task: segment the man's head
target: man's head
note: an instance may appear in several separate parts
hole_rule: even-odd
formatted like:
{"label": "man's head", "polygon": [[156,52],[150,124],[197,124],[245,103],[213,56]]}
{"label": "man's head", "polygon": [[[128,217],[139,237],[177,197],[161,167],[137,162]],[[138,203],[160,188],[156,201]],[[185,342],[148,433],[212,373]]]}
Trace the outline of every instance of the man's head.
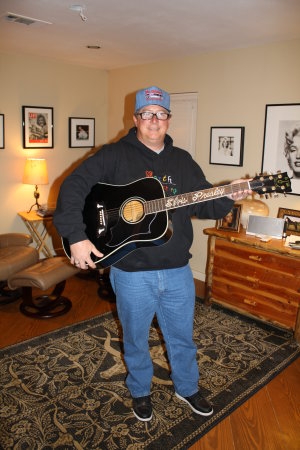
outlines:
{"label": "man's head", "polygon": [[149,148],[155,151],[161,150],[164,146],[164,140],[169,126],[170,116],[170,97],[168,93],[157,87],[153,86],[137,92],[136,96],[135,113],[133,117],[134,122],[137,129],[137,138],[145,145]]}
{"label": "man's head", "polygon": [[293,171],[293,173],[296,178],[300,178],[300,127],[296,127],[290,132],[286,132],[285,137],[285,146],[284,151],[290,167]]}

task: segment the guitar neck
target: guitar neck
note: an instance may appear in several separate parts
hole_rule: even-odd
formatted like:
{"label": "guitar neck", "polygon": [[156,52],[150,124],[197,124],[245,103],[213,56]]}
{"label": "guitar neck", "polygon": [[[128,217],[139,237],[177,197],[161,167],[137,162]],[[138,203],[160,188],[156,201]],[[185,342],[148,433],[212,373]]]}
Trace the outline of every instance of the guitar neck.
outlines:
{"label": "guitar neck", "polygon": [[244,191],[250,189],[255,190],[255,186],[253,186],[251,182],[245,180],[244,182],[215,187],[183,194],[147,201],[144,206],[146,214],[150,214],[158,212],[166,211],[172,209],[191,205],[220,198],[234,193],[240,191]]}

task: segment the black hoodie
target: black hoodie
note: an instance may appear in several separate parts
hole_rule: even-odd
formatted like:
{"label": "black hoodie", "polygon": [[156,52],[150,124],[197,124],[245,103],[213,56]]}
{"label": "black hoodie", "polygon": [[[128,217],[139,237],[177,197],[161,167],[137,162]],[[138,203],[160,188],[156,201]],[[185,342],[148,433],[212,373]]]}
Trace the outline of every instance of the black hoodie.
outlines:
{"label": "black hoodie", "polygon": [[[119,185],[124,185],[145,177],[153,177],[159,179],[163,186],[166,197],[170,196],[205,189],[212,186],[206,179],[201,169],[188,152],[173,146],[173,142],[170,136],[166,135],[164,148],[159,154],[148,148],[136,138],[136,129],[132,128],[126,136],[116,143],[103,146],[97,153],[83,162],[62,184],[57,203],[57,207],[54,216],[54,223],[60,235],[67,239],[71,244],[87,239],[82,213],[86,197],[93,186],[98,182]],[[136,249],[114,265],[118,268],[127,271],[155,270],[181,267],[187,264],[191,256],[189,251],[193,240],[193,232],[191,217],[195,215],[199,218],[216,219],[224,217],[233,206],[233,201],[225,197],[218,199],[178,208],[171,213],[173,234],[169,241],[162,245]]]}

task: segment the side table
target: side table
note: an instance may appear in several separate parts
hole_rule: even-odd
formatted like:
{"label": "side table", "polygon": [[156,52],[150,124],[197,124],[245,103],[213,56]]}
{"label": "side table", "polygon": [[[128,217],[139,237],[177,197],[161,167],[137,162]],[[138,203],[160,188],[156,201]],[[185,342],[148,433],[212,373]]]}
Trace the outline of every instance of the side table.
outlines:
{"label": "side table", "polygon": [[36,213],[37,212],[33,210],[29,212],[18,212],[18,214],[21,218],[29,231],[36,245],[36,247],[40,255],[42,253],[46,257],[52,257],[54,256],[51,251],[47,244],[47,240],[49,236],[47,226],[52,224],[52,216],[41,217]]}

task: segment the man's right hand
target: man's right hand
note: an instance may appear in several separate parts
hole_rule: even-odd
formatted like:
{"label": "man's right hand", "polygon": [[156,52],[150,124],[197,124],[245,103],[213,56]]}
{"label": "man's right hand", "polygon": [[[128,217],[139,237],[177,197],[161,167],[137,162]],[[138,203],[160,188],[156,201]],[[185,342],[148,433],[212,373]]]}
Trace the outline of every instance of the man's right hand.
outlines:
{"label": "man's right hand", "polygon": [[70,245],[71,256],[70,261],[73,265],[84,270],[88,269],[88,267],[95,269],[96,267],[95,263],[91,260],[91,253],[100,258],[104,255],[99,251],[97,249],[92,243],[92,242],[86,239],[86,240],[81,241]]}

